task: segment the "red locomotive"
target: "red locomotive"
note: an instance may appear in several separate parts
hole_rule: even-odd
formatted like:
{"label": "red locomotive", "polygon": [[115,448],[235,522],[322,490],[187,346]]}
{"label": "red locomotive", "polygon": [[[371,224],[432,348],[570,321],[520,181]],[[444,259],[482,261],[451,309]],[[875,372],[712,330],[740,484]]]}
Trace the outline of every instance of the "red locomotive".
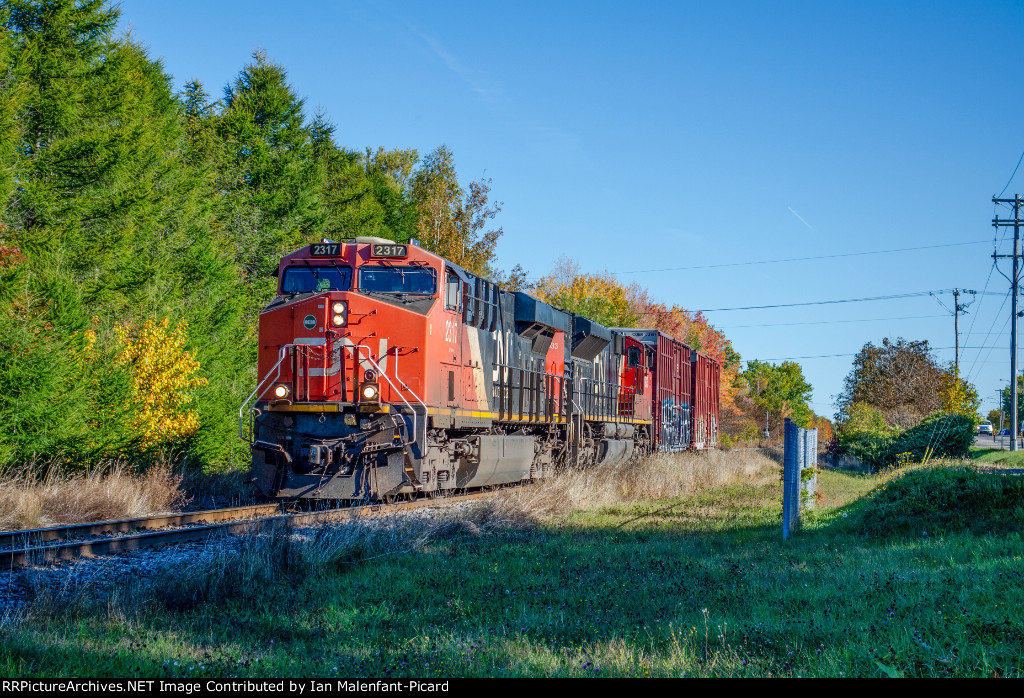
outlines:
{"label": "red locomotive", "polygon": [[403,245],[377,238],[357,238],[351,241],[314,243],[280,260],[278,294],[259,317],[259,384],[239,412],[241,435],[251,443],[253,476],[261,490],[270,496],[339,499],[386,499],[394,496],[517,482],[549,476],[559,465],[617,463],[651,451],[712,447],[717,441],[719,364],[656,330],[607,328],[581,316],[560,310],[521,292],[507,292],[412,243]]}

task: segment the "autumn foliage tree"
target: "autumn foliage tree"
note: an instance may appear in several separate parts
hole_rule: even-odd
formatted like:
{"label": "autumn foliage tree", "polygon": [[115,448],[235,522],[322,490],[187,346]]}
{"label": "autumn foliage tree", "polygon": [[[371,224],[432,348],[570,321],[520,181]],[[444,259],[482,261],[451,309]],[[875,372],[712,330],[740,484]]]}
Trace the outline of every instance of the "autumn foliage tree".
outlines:
{"label": "autumn foliage tree", "polygon": [[714,327],[702,313],[693,313],[678,305],[669,306],[653,299],[647,290],[638,284],[624,286],[610,273],[582,273],[576,260],[563,256],[557,260],[553,271],[539,280],[530,290],[540,299],[562,309],[577,313],[611,327],[637,327],[658,329],[716,360],[721,367],[720,398],[721,421],[723,432],[739,435],[744,429],[751,434],[753,421],[742,413],[737,405],[737,392],[743,389],[738,381],[740,358],[725,335]]}
{"label": "autumn foliage tree", "polygon": [[195,400],[194,389],[209,383],[206,378],[196,375],[200,367],[195,358],[195,352],[186,350],[187,332],[186,322],[179,322],[172,328],[167,317],[158,322],[148,318],[141,328],[135,329],[118,324],[114,329],[121,346],[116,363],[127,368],[131,379],[130,404],[133,431],[138,435],[140,446],[147,449],[192,435],[200,428],[199,418],[193,407]]}
{"label": "autumn foliage tree", "polygon": [[852,371],[845,378],[843,391],[839,397],[840,413],[836,417],[842,423],[855,404],[863,403],[879,411],[890,426],[906,429],[917,424],[928,415],[944,406],[943,378],[946,372],[933,359],[928,341],[909,341],[899,337],[895,342],[885,337],[881,344],[866,343],[854,358]]}
{"label": "autumn foliage tree", "polygon": [[491,179],[470,182],[467,190],[459,184],[452,152],[447,146],[441,146],[429,154],[411,177],[409,193],[417,212],[416,225],[417,235],[424,247],[472,272],[487,276],[493,261],[495,247],[503,232],[501,228],[485,230],[501,209],[501,202],[490,202]]}
{"label": "autumn foliage tree", "polygon": [[955,365],[951,365],[941,378],[942,409],[945,413],[962,415],[971,418],[976,424],[980,419],[979,413],[980,405],[980,399],[974,386],[960,377],[959,370]]}
{"label": "autumn foliage tree", "polygon": [[575,260],[563,255],[557,260],[553,271],[539,280],[532,288],[532,292],[540,299],[559,308],[587,317],[609,327],[622,326],[637,326],[639,319],[635,307],[631,304],[628,292],[611,274],[584,274]]}

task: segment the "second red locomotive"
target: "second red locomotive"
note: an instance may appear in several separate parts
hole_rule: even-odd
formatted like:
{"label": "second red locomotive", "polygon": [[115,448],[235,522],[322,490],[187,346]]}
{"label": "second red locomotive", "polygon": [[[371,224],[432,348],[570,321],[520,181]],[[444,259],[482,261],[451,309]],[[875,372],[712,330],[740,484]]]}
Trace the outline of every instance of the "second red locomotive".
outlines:
{"label": "second red locomotive", "polygon": [[254,477],[261,490],[270,496],[336,499],[374,499],[517,482],[549,476],[558,466],[616,463],[653,451],[712,447],[717,441],[719,364],[657,330],[606,327],[519,292],[507,292],[418,246],[374,238],[357,238],[351,241],[314,243],[282,258],[278,272],[278,294],[260,316],[258,386],[240,411],[241,433],[251,443]]}

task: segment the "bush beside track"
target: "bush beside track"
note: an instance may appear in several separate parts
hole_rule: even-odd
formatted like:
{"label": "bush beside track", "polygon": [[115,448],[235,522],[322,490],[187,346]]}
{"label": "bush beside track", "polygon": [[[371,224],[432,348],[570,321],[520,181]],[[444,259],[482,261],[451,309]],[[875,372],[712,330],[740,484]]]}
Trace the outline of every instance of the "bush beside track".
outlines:
{"label": "bush beside track", "polygon": [[968,456],[974,437],[975,426],[973,420],[962,415],[937,412],[911,428],[893,433],[864,430],[845,434],[840,431],[839,442],[842,452],[855,457],[875,470],[911,462],[920,462],[927,458],[963,458]]}
{"label": "bush beside track", "polygon": [[876,537],[893,536],[908,536],[915,537],[967,533],[990,535],[1020,532],[1024,526],[1024,479],[981,470],[967,463],[953,465],[942,463],[932,466],[915,466],[883,473],[878,483],[855,508],[855,516],[846,524],[853,530]]}

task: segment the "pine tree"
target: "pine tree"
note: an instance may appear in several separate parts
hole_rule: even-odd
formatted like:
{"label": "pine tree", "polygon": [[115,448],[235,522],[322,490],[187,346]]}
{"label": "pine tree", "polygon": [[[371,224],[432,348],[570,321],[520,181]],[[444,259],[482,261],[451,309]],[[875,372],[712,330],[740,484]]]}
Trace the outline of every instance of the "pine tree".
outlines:
{"label": "pine tree", "polygon": [[[0,200],[7,201],[14,185],[13,168],[13,154],[19,139],[19,123],[15,117],[19,109],[22,91],[14,69],[14,38],[10,32],[0,32]],[[0,5],[0,26],[7,26],[11,8]],[[4,243],[0,232],[0,246]]]}
{"label": "pine tree", "polygon": [[317,112],[310,127],[313,156],[321,170],[323,178],[322,200],[324,213],[318,229],[323,236],[333,239],[342,239],[363,236],[375,236],[406,243],[415,231],[415,208],[408,196],[407,184],[418,156],[415,150],[387,150],[380,148],[375,152],[367,148],[364,154],[337,147],[334,140],[335,127],[322,112]]}
{"label": "pine tree", "polygon": [[221,221],[233,239],[236,259],[259,296],[266,296],[271,286],[269,279],[281,256],[306,243],[314,236],[323,215],[321,208],[322,170],[313,154],[312,132],[305,124],[302,101],[288,83],[285,68],[269,61],[265,52],[259,50],[225,90],[224,107],[218,122],[218,131],[228,150],[222,180],[226,193],[222,200]]}
{"label": "pine tree", "polygon": [[[17,104],[13,119],[18,141],[2,164],[17,184],[5,202],[3,245],[17,250],[17,263],[0,272],[10,277],[0,302],[0,460],[23,459],[36,452],[94,459],[132,453],[140,440],[130,427],[134,418],[128,380],[115,364],[121,348],[113,327],[140,327],[147,321],[185,321],[206,340],[219,332],[235,343],[243,333],[241,309],[232,301],[237,274],[218,249],[210,224],[212,183],[191,174],[198,164],[189,161],[182,105],[171,92],[169,76],[131,39],[113,39],[118,11],[97,0],[14,0],[5,5],[4,41],[9,41],[7,85],[16,84]],[[238,368],[207,390],[229,394]],[[0,85],[0,109],[6,94]]]}

